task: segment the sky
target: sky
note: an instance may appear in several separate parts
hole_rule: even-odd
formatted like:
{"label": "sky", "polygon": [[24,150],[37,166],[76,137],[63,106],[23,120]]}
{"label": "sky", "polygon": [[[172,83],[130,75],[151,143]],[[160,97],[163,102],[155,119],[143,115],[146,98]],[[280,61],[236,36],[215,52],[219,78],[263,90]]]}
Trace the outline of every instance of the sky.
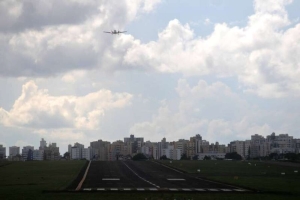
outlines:
{"label": "sky", "polygon": [[[164,137],[169,141],[187,139],[199,133],[206,141],[227,144],[231,141],[251,139],[251,135],[258,134],[265,136],[274,132],[278,134],[288,134],[300,139],[299,125],[300,121],[300,22],[300,1],[292,0],[205,0],[201,1],[165,0],[122,0],[118,1],[98,0],[8,0],[0,2],[0,143],[7,147],[15,145],[20,147],[30,145],[38,147],[42,137],[49,143],[56,142],[62,154],[67,151],[67,145],[78,142],[88,146],[90,142],[100,139],[112,142],[127,137],[131,134],[157,143]],[[102,33],[111,30],[126,30],[126,34],[114,35]]]}

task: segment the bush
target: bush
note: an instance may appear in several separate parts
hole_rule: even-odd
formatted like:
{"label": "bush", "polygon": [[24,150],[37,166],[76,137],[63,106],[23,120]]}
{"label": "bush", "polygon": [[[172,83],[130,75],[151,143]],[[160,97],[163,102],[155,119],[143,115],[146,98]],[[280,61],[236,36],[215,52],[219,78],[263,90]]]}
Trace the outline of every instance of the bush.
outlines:
{"label": "bush", "polygon": [[225,158],[226,159],[238,160],[242,160],[242,156],[240,155],[236,152],[232,152],[230,153],[226,153]]}
{"label": "bush", "polygon": [[145,155],[143,153],[140,153],[136,154],[136,155],[132,157],[132,160],[138,161],[139,160],[146,160],[147,159]]}

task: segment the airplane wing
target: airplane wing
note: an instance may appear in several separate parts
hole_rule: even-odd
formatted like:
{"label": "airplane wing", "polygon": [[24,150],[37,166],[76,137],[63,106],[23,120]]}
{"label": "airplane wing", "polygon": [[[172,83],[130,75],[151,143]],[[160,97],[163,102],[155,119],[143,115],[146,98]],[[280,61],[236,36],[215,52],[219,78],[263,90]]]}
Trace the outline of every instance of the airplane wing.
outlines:
{"label": "airplane wing", "polygon": [[126,31],[119,31],[119,33],[124,33],[128,31]]}
{"label": "airplane wing", "polygon": [[104,31],[104,33],[110,33],[112,32],[108,32]]}

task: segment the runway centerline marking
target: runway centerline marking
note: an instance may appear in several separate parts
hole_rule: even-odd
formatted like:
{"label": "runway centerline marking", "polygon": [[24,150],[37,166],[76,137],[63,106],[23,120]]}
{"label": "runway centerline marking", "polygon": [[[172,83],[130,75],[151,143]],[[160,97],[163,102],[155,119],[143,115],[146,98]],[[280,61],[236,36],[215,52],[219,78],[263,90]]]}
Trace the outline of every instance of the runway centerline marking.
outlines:
{"label": "runway centerline marking", "polygon": [[173,181],[185,181],[185,179],[178,179],[174,178],[172,179],[168,179],[166,180]]}
{"label": "runway centerline marking", "polygon": [[102,178],[103,181],[119,181],[121,179],[117,178]]}
{"label": "runway centerline marking", "polygon": [[147,180],[140,176],[126,164],[124,163],[126,162],[121,162],[129,169],[137,176],[144,181],[158,188],[161,188],[159,186]]}

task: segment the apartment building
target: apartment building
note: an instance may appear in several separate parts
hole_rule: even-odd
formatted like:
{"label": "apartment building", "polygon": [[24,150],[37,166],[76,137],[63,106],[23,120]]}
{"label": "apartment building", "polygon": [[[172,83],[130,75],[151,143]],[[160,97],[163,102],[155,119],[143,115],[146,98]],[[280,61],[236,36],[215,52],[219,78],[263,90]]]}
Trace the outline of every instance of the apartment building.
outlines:
{"label": "apartment building", "polygon": [[24,161],[29,160],[33,160],[33,154],[34,146],[24,146],[22,149],[22,157]]}
{"label": "apartment building", "polygon": [[82,159],[82,149],[84,149],[84,145],[79,143],[75,143],[73,147],[71,147],[71,159],[73,160],[77,160]]}
{"label": "apartment building", "polygon": [[44,150],[38,150],[40,149],[37,150],[33,150],[32,153],[32,160],[40,161],[44,160]]}
{"label": "apartment building", "polygon": [[2,145],[0,145],[0,160],[3,159],[7,158],[6,157],[6,147],[5,147]]}
{"label": "apartment building", "polygon": [[128,137],[126,137],[124,138],[124,142],[125,146],[131,146],[126,149],[130,150],[130,152],[127,152],[131,155],[137,154],[137,153],[141,152],[141,148],[144,142],[144,138],[142,137],[135,137],[134,135],[130,135],[129,139]]}
{"label": "apartment building", "polygon": [[92,158],[95,160],[107,161],[108,159],[108,150],[109,146],[111,143],[106,141],[98,140],[99,141],[90,142],[90,146],[92,149]]}
{"label": "apartment building", "polygon": [[12,157],[16,156],[20,154],[20,147],[14,146],[10,147],[9,148],[9,156]]}

